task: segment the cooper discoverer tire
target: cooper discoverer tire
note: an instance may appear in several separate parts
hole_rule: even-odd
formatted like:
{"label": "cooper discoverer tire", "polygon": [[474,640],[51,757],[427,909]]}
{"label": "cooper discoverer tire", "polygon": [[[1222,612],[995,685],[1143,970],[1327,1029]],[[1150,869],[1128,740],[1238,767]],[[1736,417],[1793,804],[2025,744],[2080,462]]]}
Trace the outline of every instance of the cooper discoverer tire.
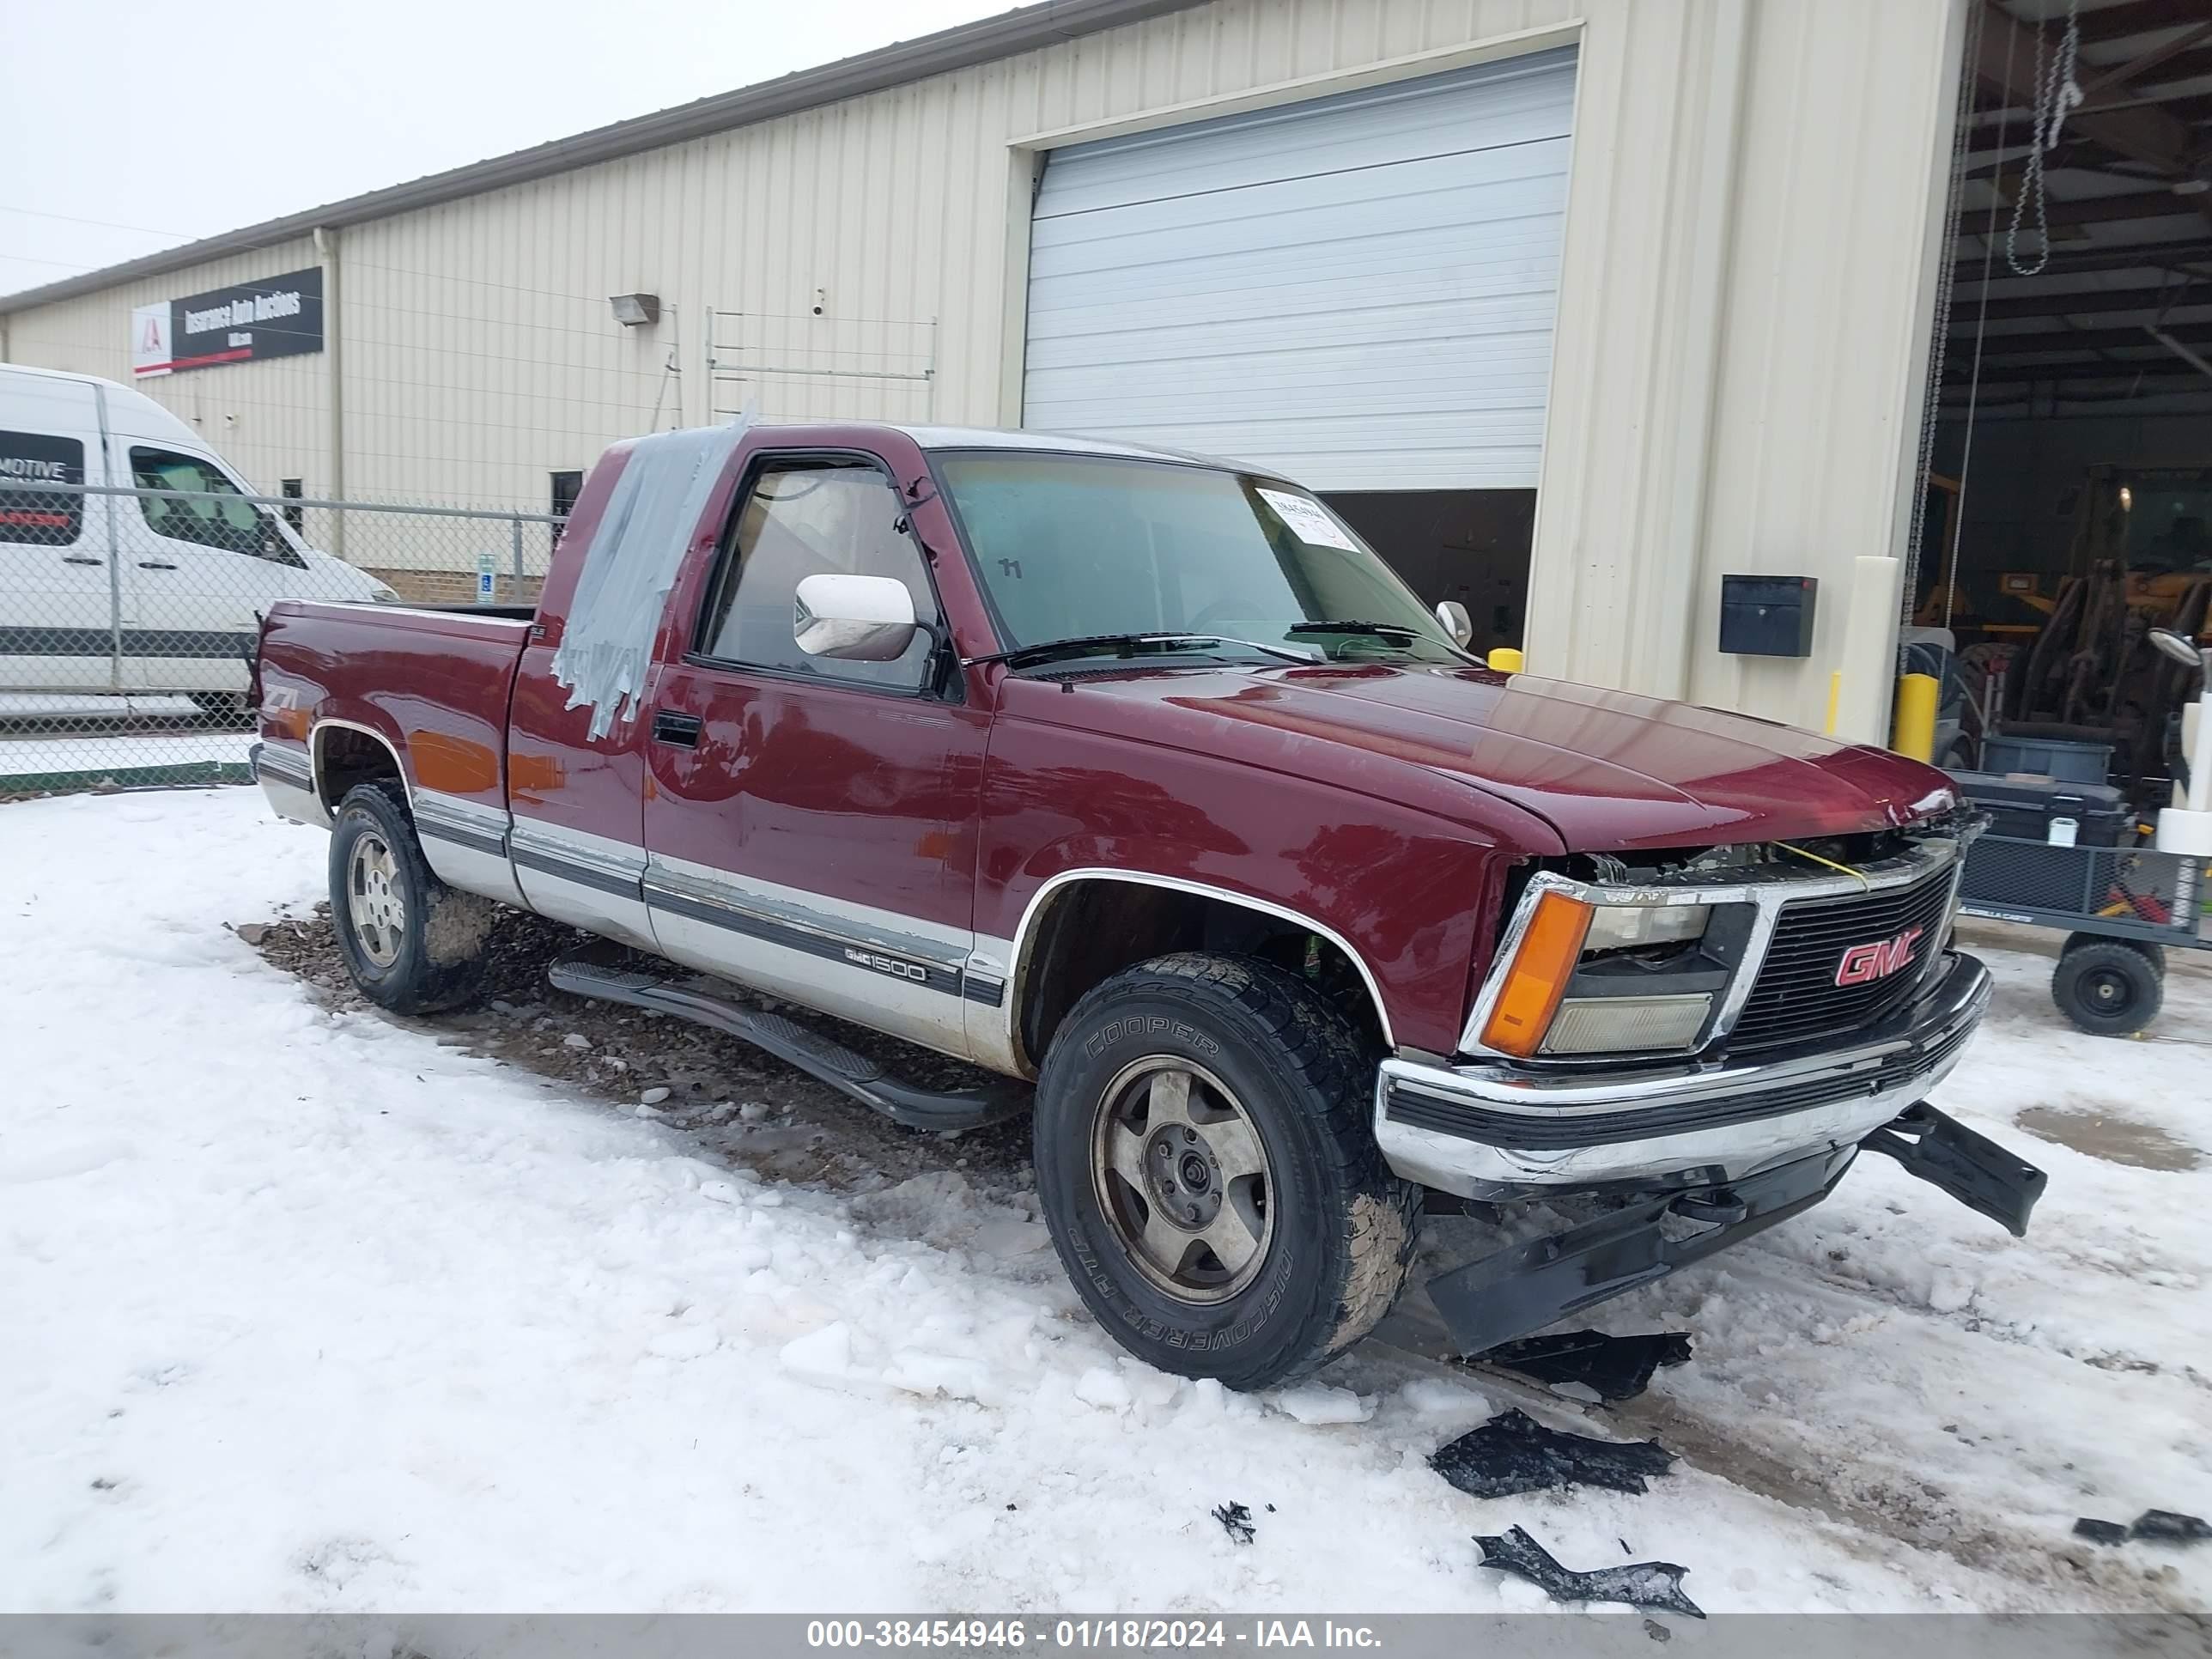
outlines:
{"label": "cooper discoverer tire", "polygon": [[1128,1351],[1161,1369],[1248,1390],[1274,1386],[1307,1373],[1368,1333],[1395,1301],[1413,1253],[1421,1190],[1387,1170],[1370,1127],[1375,1061],[1345,1016],[1301,978],[1259,959],[1180,952],[1123,969],[1086,994],[1055,1032],[1038,1082],[1034,1158],[1043,1212],[1062,1263],[1094,1316]]}
{"label": "cooper discoverer tire", "polygon": [[343,798],[333,824],[329,868],[332,917],[342,957],[357,987],[371,1000],[398,1013],[419,1014],[453,1009],[474,1000],[480,993],[486,963],[485,946],[498,907],[487,899],[448,887],[429,869],[411,823],[402,787],[394,781],[357,785]]}

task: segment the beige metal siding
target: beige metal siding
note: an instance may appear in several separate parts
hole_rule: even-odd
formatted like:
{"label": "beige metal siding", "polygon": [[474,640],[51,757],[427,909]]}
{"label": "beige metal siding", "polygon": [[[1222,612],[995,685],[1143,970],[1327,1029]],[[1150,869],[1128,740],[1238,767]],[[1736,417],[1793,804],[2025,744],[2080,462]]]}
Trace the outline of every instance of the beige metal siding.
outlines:
{"label": "beige metal siding", "polygon": [[[281,477],[303,477],[313,495],[326,483],[327,410],[324,355],[313,354],[152,378],[135,383],[138,388],[185,419],[256,485],[273,492]],[[131,385],[130,319],[133,307],[319,264],[312,240],[302,239],[10,315],[7,319],[7,350],[10,362],[100,375]]]}
{"label": "beige metal siding", "polygon": [[[783,373],[754,387],[769,416],[872,416],[998,423],[1018,413],[1026,166],[1015,141],[1052,133],[1069,141],[1454,65],[1497,50],[1579,46],[1562,289],[1529,617],[1535,668],[1817,722],[1840,645],[1852,558],[1894,550],[1934,264],[1933,202],[1954,83],[1961,0],[1224,0],[679,145],[346,229],[340,235],[348,489],[356,495],[541,505],[550,469],[584,465],[612,438],[732,406],[743,388],[707,385],[706,309],[746,313],[745,349],[785,369],[864,369],[898,361],[896,325],[927,325],[933,377],[927,385]],[[158,388],[260,481],[325,474],[325,356],[175,376]],[[19,359],[124,375],[130,306],[313,262],[297,243],[14,317],[9,340]],[[1809,664],[1742,665],[1712,651],[1719,574],[1730,570],[1802,572],[1822,579],[1820,654]],[[617,328],[605,296],[638,289],[662,298],[656,327]]]}
{"label": "beige metal siding", "polygon": [[[1824,716],[1830,669],[1841,668],[1869,707],[1886,707],[1888,663],[1841,659],[1855,559],[1899,550],[1905,456],[1917,434],[1940,228],[1936,210],[1960,62],[1960,7],[1948,0],[1636,0],[1588,9],[1545,473],[1540,495],[1528,635],[1530,663],[1544,672],[1728,706],[1817,727]],[[1723,656],[1715,648],[1722,574],[1807,574],[1821,580],[1814,656],[1808,662]]]}

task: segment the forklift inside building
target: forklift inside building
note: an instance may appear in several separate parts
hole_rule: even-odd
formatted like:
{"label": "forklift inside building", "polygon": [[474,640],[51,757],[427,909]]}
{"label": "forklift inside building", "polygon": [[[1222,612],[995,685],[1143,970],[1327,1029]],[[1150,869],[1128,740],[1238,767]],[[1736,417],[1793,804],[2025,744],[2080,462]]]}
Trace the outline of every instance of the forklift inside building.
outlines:
{"label": "forklift inside building", "polygon": [[2212,750],[2198,731],[2212,614],[2212,15],[2198,0],[1979,0],[1970,17],[1951,197],[1954,234],[1934,343],[1939,388],[1926,456],[1905,667],[1938,677],[1943,689],[1931,751],[1996,823],[1969,862],[1967,909],[2069,930],[2054,990],[2077,1024],[2115,1032],[2137,1030],[2155,1007],[2165,948],[2202,945],[2202,876],[2212,847]]}

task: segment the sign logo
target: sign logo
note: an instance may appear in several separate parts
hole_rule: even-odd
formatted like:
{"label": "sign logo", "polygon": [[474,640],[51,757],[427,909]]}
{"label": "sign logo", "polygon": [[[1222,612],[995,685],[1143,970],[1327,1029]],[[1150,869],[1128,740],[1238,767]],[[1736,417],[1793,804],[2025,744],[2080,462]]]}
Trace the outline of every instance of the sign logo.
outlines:
{"label": "sign logo", "polygon": [[1923,929],[1915,927],[1889,939],[1851,945],[1843,954],[1833,979],[1837,987],[1850,987],[1869,983],[1893,975],[1911,963]]}

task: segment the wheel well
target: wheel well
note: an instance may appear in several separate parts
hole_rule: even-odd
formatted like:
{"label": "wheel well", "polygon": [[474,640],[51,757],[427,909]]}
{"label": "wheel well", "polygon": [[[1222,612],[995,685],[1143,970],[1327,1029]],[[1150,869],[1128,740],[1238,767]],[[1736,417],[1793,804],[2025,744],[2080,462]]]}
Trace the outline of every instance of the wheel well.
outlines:
{"label": "wheel well", "polygon": [[325,811],[334,815],[339,804],[352,788],[362,783],[388,779],[404,784],[404,779],[395,753],[381,738],[356,728],[325,724],[315,729],[313,750],[314,771],[319,796]]}
{"label": "wheel well", "polygon": [[1040,1063],[1058,1026],[1084,994],[1114,973],[1153,957],[1181,950],[1260,957],[1302,975],[1337,1004],[1377,1052],[1387,1047],[1382,1017],[1364,971],[1340,943],[1303,923],[1224,898],[1152,884],[1103,878],[1073,883],[1052,895],[1034,924],[1018,975],[1016,1035],[1020,1058],[1032,1068]]}

